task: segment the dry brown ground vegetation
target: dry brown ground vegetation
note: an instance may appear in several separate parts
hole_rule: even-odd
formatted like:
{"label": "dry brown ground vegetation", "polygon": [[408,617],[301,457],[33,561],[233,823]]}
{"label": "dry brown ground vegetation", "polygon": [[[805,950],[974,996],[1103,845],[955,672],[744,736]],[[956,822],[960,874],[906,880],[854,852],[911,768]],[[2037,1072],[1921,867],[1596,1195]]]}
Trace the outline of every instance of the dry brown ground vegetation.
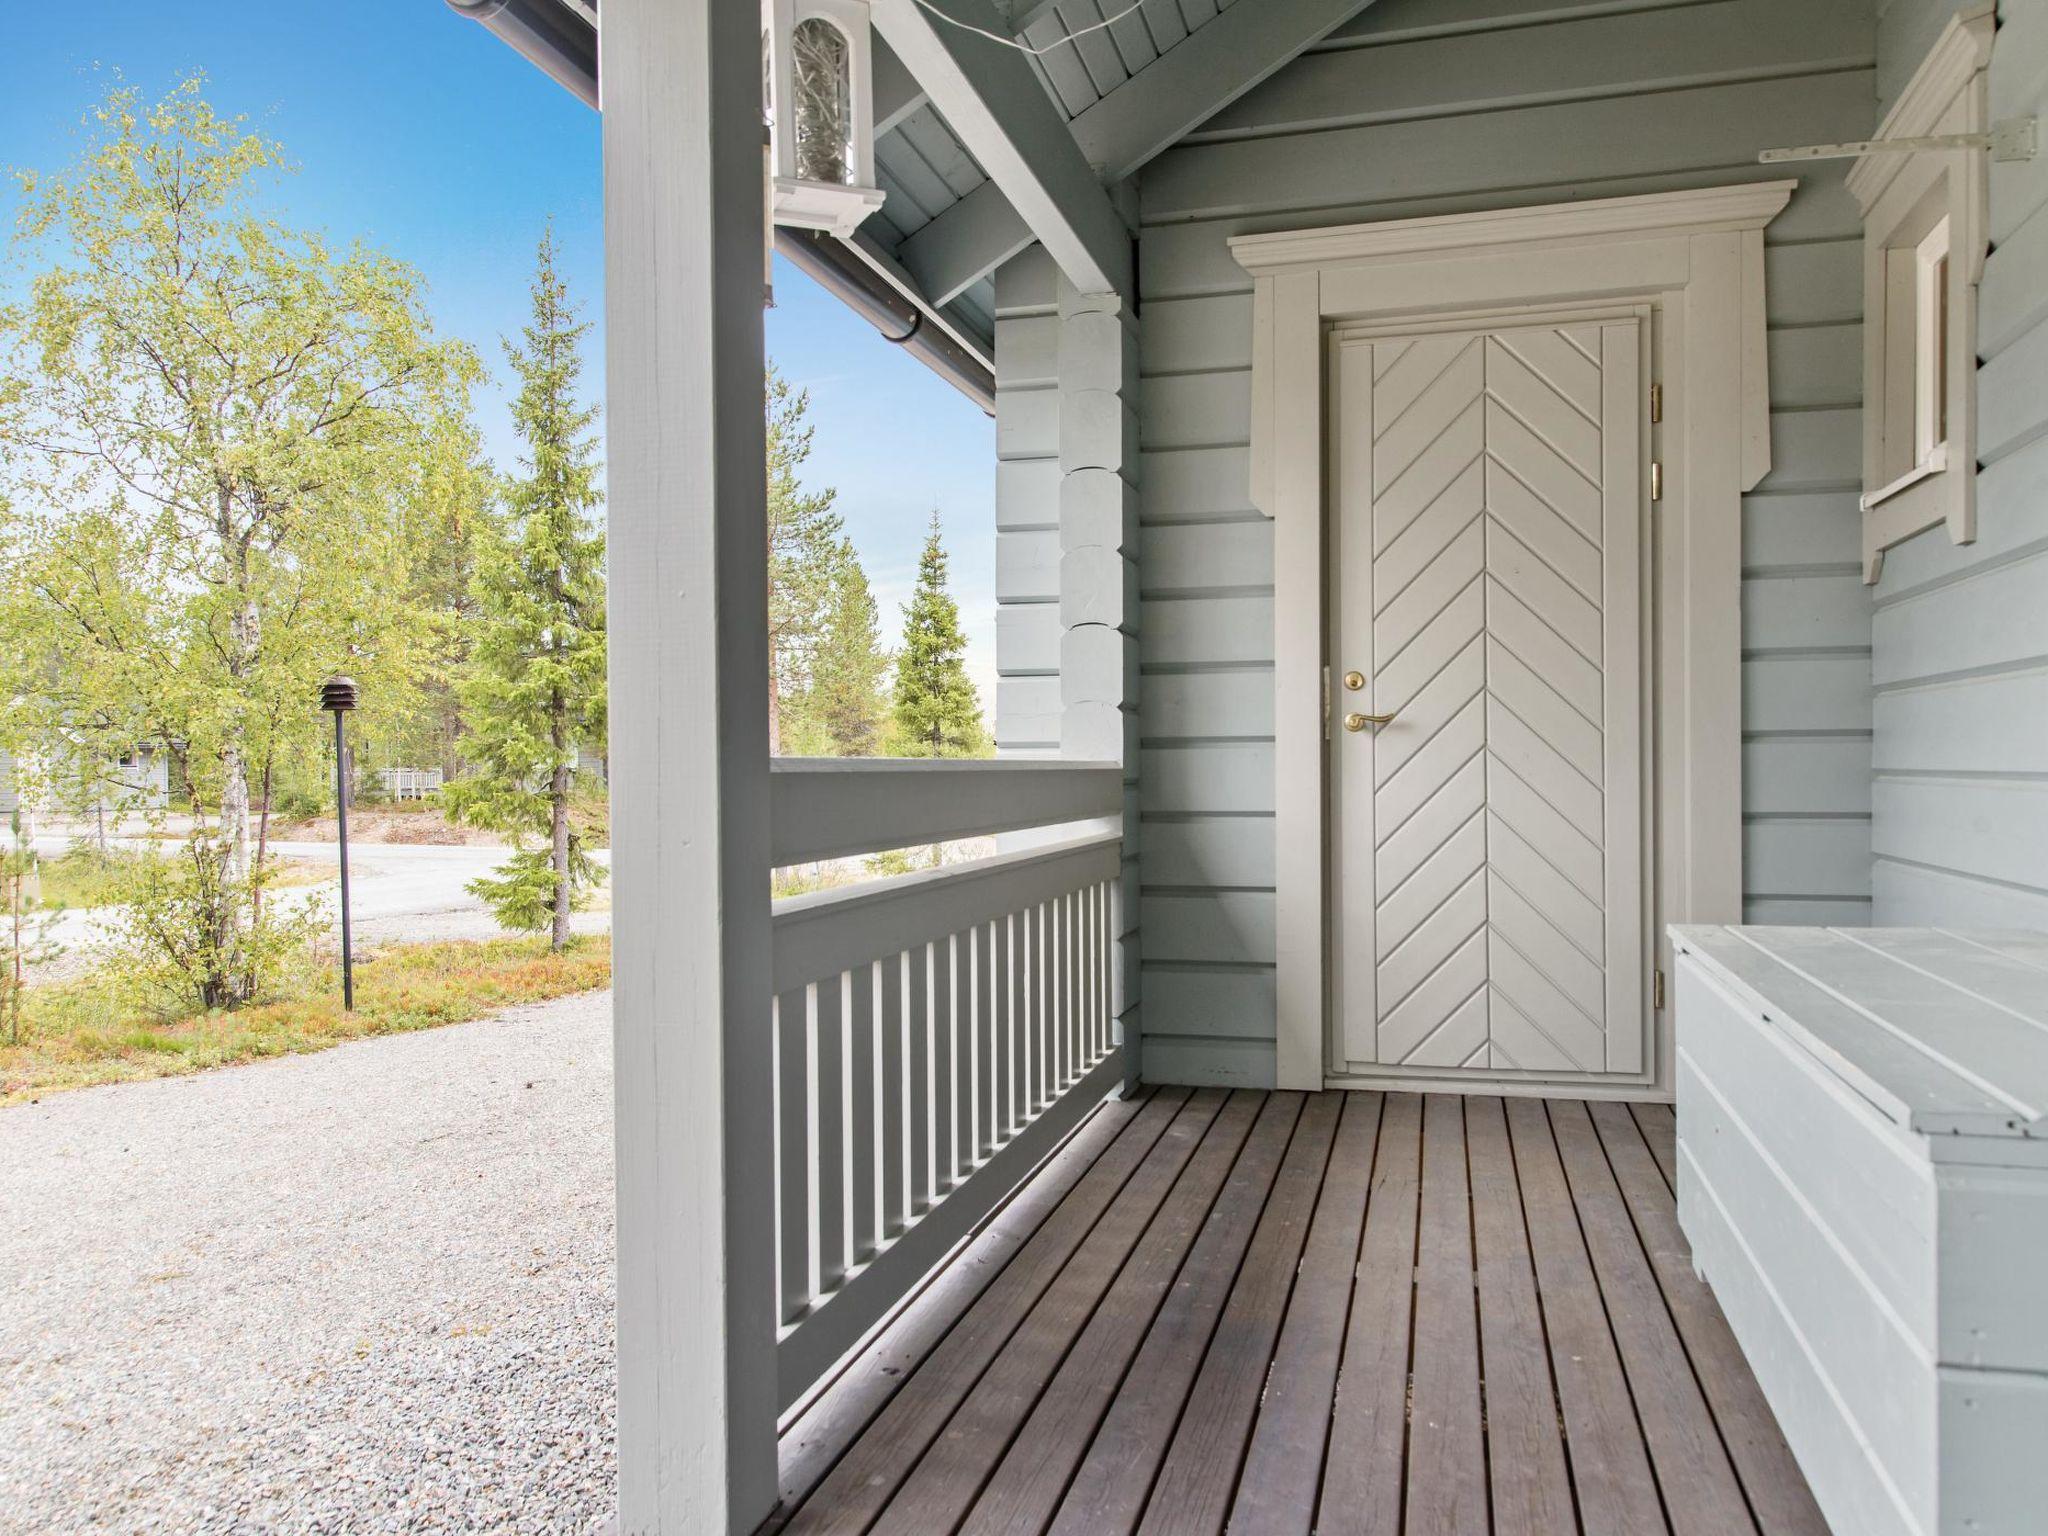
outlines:
{"label": "dry brown ground vegetation", "polygon": [[608,935],[576,937],[562,953],[550,953],[546,938],[512,938],[393,946],[356,965],[356,1011],[343,1012],[338,982],[331,974],[304,978],[286,995],[235,1009],[164,1020],[90,980],[37,987],[28,994],[27,1025],[20,1045],[0,1045],[0,1106],[34,1101],[42,1094],[105,1083],[171,1076],[292,1053],[320,1050],[348,1040],[435,1027],[609,985],[611,958]]}

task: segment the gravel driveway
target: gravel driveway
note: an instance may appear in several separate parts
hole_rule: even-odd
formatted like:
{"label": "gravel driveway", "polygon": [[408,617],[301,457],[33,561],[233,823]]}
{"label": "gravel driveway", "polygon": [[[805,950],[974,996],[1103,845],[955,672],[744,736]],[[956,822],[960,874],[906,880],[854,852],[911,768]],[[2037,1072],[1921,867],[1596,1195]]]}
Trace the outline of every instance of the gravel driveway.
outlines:
{"label": "gravel driveway", "polygon": [[610,993],[558,1000],[486,1020],[185,1078],[88,1089],[0,1112],[0,1527],[8,1532],[584,1532],[612,1506],[614,1484],[613,1213]]}

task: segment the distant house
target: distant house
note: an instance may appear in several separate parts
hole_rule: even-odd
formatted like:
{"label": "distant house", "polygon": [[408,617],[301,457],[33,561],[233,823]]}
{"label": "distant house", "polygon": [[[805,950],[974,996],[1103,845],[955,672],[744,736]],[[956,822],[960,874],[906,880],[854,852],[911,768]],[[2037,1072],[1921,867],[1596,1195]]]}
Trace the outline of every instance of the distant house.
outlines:
{"label": "distant house", "polygon": [[4,749],[0,749],[0,820],[10,819],[21,804],[21,792],[17,779],[14,760]]}
{"label": "distant house", "polygon": [[161,743],[140,742],[116,755],[114,780],[108,799],[119,797],[123,808],[156,811],[167,808],[170,796],[170,772],[171,752]]}

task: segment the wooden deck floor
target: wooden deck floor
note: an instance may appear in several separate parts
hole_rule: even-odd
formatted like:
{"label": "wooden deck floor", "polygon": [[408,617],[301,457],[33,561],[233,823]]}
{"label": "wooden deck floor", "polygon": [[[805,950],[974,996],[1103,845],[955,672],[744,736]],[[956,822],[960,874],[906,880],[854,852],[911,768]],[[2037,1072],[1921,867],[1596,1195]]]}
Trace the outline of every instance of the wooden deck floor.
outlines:
{"label": "wooden deck floor", "polygon": [[1826,1536],[1826,1528],[1710,1294],[1694,1277],[1674,1213],[1673,1122],[1668,1108],[1555,1100],[1160,1090],[1141,1102],[1107,1105],[783,1438],[780,1528],[792,1533],[1258,1533],[1574,1533]]}

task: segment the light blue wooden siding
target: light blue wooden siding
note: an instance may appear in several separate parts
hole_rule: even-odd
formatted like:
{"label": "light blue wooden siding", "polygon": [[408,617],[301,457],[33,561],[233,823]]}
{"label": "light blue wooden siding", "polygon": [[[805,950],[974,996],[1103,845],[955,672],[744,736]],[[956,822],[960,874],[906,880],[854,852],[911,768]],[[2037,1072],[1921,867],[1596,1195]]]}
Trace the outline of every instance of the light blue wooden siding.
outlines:
{"label": "light blue wooden siding", "polygon": [[[1889,552],[1877,591],[1873,629],[1875,698],[1875,912],[1880,923],[2048,926],[2048,159],[1991,165],[1989,255],[1980,292],[1978,339],[1978,541],[1959,548],[1936,528]],[[2048,6],[2034,1],[2004,5],[1991,58],[1991,116],[2048,115]],[[1939,13],[1896,31],[1923,51],[1951,7],[1919,1],[1917,9]],[[1886,61],[1885,75],[1910,76],[1911,60]],[[1893,0],[1894,12],[1915,0]]]}
{"label": "light blue wooden siding", "polygon": [[[1247,501],[1250,285],[1224,245],[1234,233],[1663,190],[1760,178],[1758,148],[1861,136],[1873,123],[1873,23],[1869,0],[1728,0],[1619,9],[1600,0],[1380,0],[1338,35],[1233,105],[1142,173],[1143,667],[1143,901],[1146,1076],[1184,1082],[1270,1082],[1273,1068],[1272,588],[1270,527]],[[1748,910],[1751,921],[1863,922],[1869,914],[1869,598],[1857,579],[1860,371],[1858,222],[1837,166],[1821,165],[1768,233],[1776,470],[1747,504],[1744,607]]]}

